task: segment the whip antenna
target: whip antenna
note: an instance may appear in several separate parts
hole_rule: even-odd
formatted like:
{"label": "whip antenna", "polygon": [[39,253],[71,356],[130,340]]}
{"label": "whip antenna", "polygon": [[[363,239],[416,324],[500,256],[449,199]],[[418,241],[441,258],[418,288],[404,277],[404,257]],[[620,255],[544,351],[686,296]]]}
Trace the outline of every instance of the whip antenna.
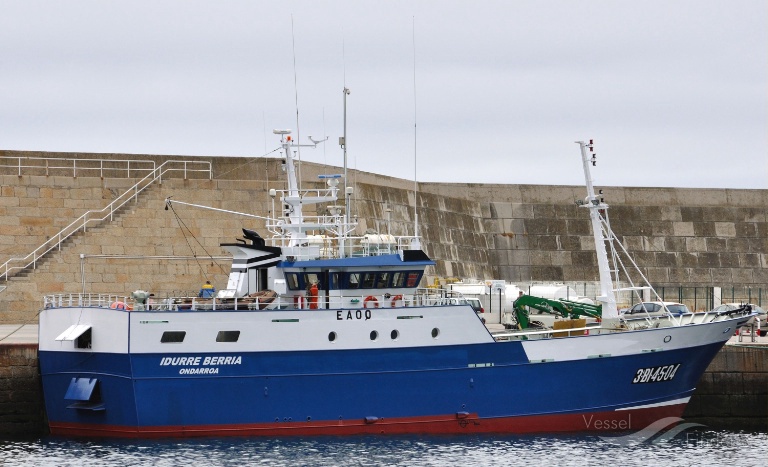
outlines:
{"label": "whip antenna", "polygon": [[413,83],[414,105],[414,238],[411,246],[415,249],[420,249],[420,247],[418,213],[418,197],[417,174],[417,110],[416,87],[416,52],[415,29],[415,17],[414,15],[412,23],[413,66]]}

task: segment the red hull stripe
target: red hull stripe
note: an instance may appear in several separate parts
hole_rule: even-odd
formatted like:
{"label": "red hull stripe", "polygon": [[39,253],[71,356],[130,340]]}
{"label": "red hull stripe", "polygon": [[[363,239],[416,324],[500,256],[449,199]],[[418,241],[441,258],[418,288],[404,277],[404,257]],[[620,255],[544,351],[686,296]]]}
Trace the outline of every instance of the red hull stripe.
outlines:
{"label": "red hull stripe", "polygon": [[491,418],[479,418],[476,413],[440,416],[338,421],[305,421],[282,423],[186,426],[139,427],[50,422],[51,434],[68,436],[142,438],[226,436],[302,436],[380,434],[455,434],[500,433],[522,434],[531,433],[598,432],[639,430],[664,417],[681,417],[686,404],[616,411]]}

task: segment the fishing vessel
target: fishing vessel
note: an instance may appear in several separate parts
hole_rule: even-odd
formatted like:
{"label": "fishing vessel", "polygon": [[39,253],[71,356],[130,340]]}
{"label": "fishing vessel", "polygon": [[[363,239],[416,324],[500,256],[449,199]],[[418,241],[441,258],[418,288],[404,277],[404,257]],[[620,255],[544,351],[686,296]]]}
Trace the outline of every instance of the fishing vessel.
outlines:
{"label": "fishing vessel", "polygon": [[[620,271],[628,264],[608,222],[607,205],[595,194],[590,173],[592,142],[579,142],[588,195],[581,204],[590,215],[599,268],[601,293],[594,308],[576,307],[565,301],[536,302],[528,296],[526,304],[558,315],[560,326],[534,326],[525,318],[522,303],[515,328],[493,333],[460,294],[420,286],[426,268],[434,264],[422,248],[418,236],[369,235],[355,238],[346,207],[335,204],[348,193],[338,187],[339,176],[327,176],[327,189],[300,190],[292,153],[298,145],[288,130],[277,131],[286,163],[287,191],[269,190],[276,207],[265,223],[269,236],[244,227],[242,239],[222,245],[233,257],[228,283],[211,298],[154,296],[150,291],[125,291],[111,295],[75,294],[45,296],[40,318],[39,355],[46,410],[52,435],[135,437],[180,437],[240,435],[330,435],[432,433],[509,433],[638,430],[663,417],[681,416],[704,370],[729,337],[753,315],[749,309],[718,313],[654,316],[628,322],[617,311],[615,293]],[[321,202],[326,214],[309,217],[303,208]],[[629,288],[638,292],[650,286],[636,284],[628,273]],[[599,325],[585,326],[586,318],[598,319]]]}

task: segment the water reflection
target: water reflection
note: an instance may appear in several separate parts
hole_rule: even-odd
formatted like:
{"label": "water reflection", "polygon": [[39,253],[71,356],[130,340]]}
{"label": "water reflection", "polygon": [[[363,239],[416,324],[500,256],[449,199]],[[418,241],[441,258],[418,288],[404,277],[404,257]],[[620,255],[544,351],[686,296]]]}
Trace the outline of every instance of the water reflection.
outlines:
{"label": "water reflection", "polygon": [[0,463],[4,466],[79,466],[88,465],[111,466],[176,466],[180,465],[213,466],[267,465],[272,466],[331,466],[348,465],[371,466],[388,465],[427,466],[464,465],[530,465],[538,467],[545,465],[571,466],[596,465],[647,466],[724,465],[736,462],[741,466],[764,466],[768,447],[768,434],[719,431],[691,431],[679,435],[668,442],[657,444],[647,442],[628,447],[611,444],[594,435],[568,436],[505,436],[447,437],[423,436],[401,437],[289,438],[215,438],[172,440],[82,440],[50,437],[34,440],[0,442]]}

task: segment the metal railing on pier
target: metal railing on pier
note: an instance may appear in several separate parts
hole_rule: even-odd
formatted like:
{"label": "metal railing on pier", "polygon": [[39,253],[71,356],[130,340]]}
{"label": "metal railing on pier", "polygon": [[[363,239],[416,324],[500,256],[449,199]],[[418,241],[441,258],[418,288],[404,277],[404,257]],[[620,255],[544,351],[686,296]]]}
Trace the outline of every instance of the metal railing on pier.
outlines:
{"label": "metal railing on pier", "polygon": [[106,176],[114,177],[117,173],[126,178],[143,176],[154,171],[156,167],[155,161],[149,160],[101,159],[56,158],[13,156],[0,156],[0,169],[12,169],[18,176],[27,175],[40,175],[44,176],[63,175],[75,177],[82,176],[98,176],[102,178]]}

